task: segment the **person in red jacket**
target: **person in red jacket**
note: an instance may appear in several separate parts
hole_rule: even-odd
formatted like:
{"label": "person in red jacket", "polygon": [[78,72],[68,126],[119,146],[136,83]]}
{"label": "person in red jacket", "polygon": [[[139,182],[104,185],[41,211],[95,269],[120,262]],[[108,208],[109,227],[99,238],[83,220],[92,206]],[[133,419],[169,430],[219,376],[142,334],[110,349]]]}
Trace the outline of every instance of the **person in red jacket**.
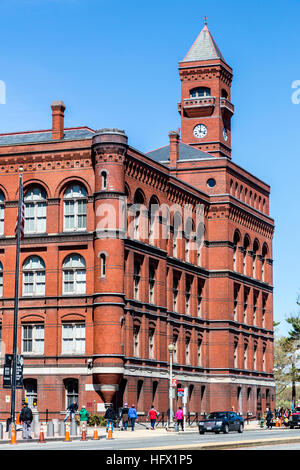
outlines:
{"label": "person in red jacket", "polygon": [[151,430],[154,430],[155,424],[157,418],[159,413],[155,410],[154,406],[152,404],[152,406],[148,413],[148,416],[150,420],[151,424]]}

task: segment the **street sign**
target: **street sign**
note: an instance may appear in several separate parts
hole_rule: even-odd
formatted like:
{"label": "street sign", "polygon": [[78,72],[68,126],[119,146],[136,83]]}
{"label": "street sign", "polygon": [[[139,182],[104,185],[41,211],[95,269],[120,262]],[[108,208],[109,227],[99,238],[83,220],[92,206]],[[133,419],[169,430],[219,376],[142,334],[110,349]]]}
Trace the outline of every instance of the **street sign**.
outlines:
{"label": "street sign", "polygon": [[12,365],[13,355],[9,354],[5,354],[4,368],[3,371],[3,388],[11,388],[11,369]]}
{"label": "street sign", "polygon": [[184,389],[182,388],[178,388],[177,392],[177,396],[180,397],[184,397]]}
{"label": "street sign", "polygon": [[[3,388],[10,389],[12,388],[12,384],[11,375],[12,369],[13,355],[11,354],[5,354],[5,357],[3,373]],[[18,389],[22,389],[23,387],[23,364],[24,360],[22,355],[18,355],[17,357],[16,372],[16,388]]]}
{"label": "street sign", "polygon": [[174,376],[172,379],[172,385],[174,388],[177,384],[177,380]]}

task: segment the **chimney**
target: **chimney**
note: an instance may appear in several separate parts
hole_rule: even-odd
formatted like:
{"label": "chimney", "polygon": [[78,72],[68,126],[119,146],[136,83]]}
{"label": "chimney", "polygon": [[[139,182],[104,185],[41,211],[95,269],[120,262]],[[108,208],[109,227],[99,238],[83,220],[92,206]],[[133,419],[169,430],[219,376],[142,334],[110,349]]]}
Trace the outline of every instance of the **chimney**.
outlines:
{"label": "chimney", "polygon": [[62,139],[64,136],[64,118],[65,104],[61,101],[55,101],[51,103],[52,115],[52,139],[56,140]]}
{"label": "chimney", "polygon": [[180,136],[178,132],[176,131],[170,131],[169,134],[169,140],[170,144],[169,149],[169,166],[172,167],[176,167],[177,161],[179,157],[179,144]]}

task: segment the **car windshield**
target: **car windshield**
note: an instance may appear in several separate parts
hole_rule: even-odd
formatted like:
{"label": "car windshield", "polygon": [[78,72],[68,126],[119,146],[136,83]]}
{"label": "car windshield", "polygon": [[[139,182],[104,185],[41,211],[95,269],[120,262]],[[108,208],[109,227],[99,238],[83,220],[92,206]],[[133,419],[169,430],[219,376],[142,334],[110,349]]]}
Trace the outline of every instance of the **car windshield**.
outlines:
{"label": "car windshield", "polygon": [[214,413],[209,413],[206,418],[207,419],[222,419],[226,417],[226,413],[224,412],[212,412]]}

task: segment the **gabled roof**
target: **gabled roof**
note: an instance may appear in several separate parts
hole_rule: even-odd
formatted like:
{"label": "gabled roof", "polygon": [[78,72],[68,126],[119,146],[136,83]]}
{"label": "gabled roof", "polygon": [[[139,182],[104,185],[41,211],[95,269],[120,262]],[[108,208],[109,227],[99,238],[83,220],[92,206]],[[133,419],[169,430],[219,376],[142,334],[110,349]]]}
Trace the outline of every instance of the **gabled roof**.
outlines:
{"label": "gabled roof", "polygon": [[226,62],[220,50],[214,40],[206,24],[202,30],[182,62],[197,61],[215,59],[221,59]]}
{"label": "gabled roof", "polygon": [[[20,133],[0,134],[0,146],[12,145],[34,143],[50,142],[49,141],[55,142],[55,140],[52,140],[52,130],[47,130],[43,131],[36,131]],[[95,132],[88,128],[85,127],[81,128],[64,129],[64,136],[62,140],[78,140],[91,139]]]}
{"label": "gabled roof", "polygon": [[[178,161],[194,160],[207,159],[212,159],[217,158],[196,148],[186,144],[179,142],[179,157]],[[152,151],[146,153],[146,155],[157,162],[166,163],[169,161],[170,146],[168,145]]]}

